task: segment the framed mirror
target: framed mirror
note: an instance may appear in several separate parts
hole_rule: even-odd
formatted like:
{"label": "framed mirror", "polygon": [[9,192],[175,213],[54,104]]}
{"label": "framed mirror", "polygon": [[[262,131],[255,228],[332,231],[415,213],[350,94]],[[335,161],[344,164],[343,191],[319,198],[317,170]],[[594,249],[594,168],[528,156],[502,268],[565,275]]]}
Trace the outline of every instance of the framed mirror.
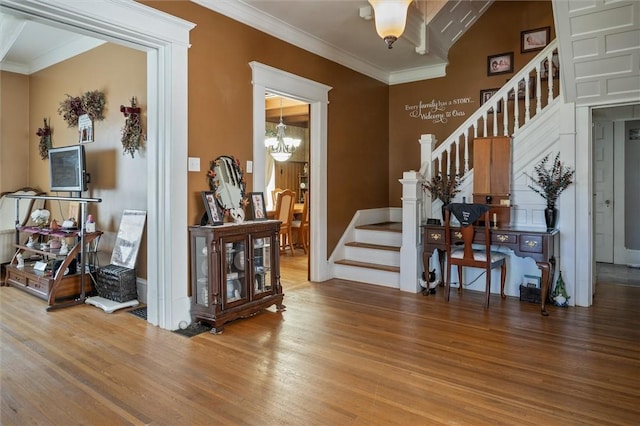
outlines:
{"label": "framed mirror", "polygon": [[245,179],[239,161],[235,158],[231,156],[221,156],[210,162],[210,169],[208,173],[208,177],[210,189],[214,192],[216,201],[221,208],[226,212],[233,212],[244,209],[245,191]]}

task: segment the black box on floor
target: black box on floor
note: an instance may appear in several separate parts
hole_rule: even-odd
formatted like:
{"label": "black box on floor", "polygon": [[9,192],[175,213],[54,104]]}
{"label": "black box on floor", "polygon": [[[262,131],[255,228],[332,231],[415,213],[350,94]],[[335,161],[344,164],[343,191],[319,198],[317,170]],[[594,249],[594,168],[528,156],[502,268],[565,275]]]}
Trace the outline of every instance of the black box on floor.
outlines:
{"label": "black box on floor", "polygon": [[520,287],[520,301],[524,301],[538,304],[541,303],[541,289],[536,287],[528,287],[521,284]]}
{"label": "black box on floor", "polygon": [[100,297],[105,298],[119,302],[126,302],[132,300],[137,299],[136,276],[135,268],[133,269],[111,264],[106,266],[98,268],[96,272],[96,289]]}

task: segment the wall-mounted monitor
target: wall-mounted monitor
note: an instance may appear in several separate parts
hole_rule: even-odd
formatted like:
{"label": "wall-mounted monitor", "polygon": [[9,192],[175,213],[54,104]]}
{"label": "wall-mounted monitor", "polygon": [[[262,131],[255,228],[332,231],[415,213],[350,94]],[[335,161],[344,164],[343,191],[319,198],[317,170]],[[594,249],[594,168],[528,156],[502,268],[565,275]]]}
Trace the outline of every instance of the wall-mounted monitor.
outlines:
{"label": "wall-mounted monitor", "polygon": [[60,191],[81,192],[87,190],[88,176],[86,172],[86,161],[84,145],[74,145],[72,146],[49,148],[50,184],[51,191]]}

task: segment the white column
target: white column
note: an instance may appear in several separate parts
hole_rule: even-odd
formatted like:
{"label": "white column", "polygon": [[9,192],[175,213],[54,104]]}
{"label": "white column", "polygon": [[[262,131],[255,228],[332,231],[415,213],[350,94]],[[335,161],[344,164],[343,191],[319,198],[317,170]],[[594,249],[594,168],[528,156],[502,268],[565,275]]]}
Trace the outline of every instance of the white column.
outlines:
{"label": "white column", "polygon": [[[423,134],[419,140],[421,148],[421,163],[420,176],[426,181],[430,180],[434,173],[433,170],[433,166],[432,153],[437,142],[435,135],[429,134]],[[434,200],[431,199],[430,193],[423,191],[423,217],[432,217],[432,204]]]}
{"label": "white column", "polygon": [[423,191],[421,186],[422,178],[419,172],[413,171],[403,172],[403,178],[399,181],[403,185],[402,206],[402,245],[400,253],[400,290],[410,292],[417,293],[421,288],[418,280],[422,273],[422,247],[421,234],[422,212],[422,195]]}

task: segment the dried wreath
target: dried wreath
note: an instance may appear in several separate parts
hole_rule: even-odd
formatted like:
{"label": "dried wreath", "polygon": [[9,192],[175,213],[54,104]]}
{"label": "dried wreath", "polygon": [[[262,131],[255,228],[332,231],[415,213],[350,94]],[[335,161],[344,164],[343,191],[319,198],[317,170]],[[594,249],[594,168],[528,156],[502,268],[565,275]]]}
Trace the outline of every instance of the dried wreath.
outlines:
{"label": "dried wreath", "polygon": [[86,113],[92,121],[100,121],[104,119],[103,110],[106,103],[105,97],[103,93],[99,91],[88,91],[83,94],[82,97],[74,97],[68,94],[65,95],[66,99],[60,103],[58,110],[59,115],[62,115],[69,127],[74,127],[78,125],[78,117]]}
{"label": "dried wreath", "polygon": [[131,107],[127,107],[121,105],[120,110],[124,115],[126,117],[125,126],[122,130],[122,136],[121,140],[123,147],[123,153],[129,153],[133,159],[135,151],[140,149],[142,141],[146,140],[146,138],[142,128],[141,114],[141,109],[137,106],[136,97],[131,97]]}
{"label": "dried wreath", "polygon": [[52,145],[51,138],[52,130],[48,123],[46,118],[44,118],[44,127],[37,130],[36,135],[40,137],[39,148],[39,152],[42,160],[48,159],[48,152]]}

